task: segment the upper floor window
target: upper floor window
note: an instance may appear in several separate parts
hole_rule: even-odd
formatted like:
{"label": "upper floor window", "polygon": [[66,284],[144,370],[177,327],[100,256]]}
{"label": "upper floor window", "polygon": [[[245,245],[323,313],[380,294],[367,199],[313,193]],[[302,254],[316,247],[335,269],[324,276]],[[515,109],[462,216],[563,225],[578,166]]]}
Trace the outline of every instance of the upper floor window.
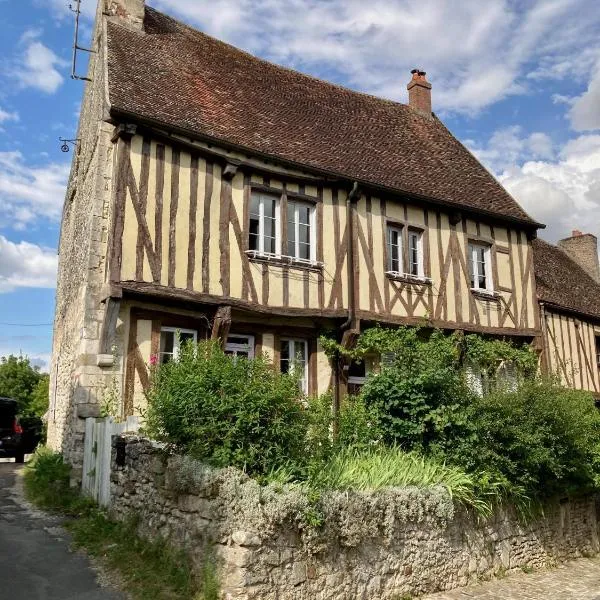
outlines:
{"label": "upper floor window", "polygon": [[408,228],[404,229],[398,226],[388,226],[387,252],[388,258],[387,271],[397,275],[407,275],[415,277],[423,278],[424,274],[422,240],[422,231],[416,229]]}
{"label": "upper floor window", "polygon": [[299,382],[300,388],[305,394],[308,393],[308,344],[306,340],[298,339],[282,339],[280,350],[280,369],[282,373],[293,373],[299,377]]}
{"label": "upper floor window", "polygon": [[236,357],[253,358],[254,356],[254,336],[250,335],[240,335],[232,334],[227,337],[225,348],[225,354]]}
{"label": "upper floor window", "polygon": [[177,360],[180,354],[181,347],[187,342],[197,342],[197,331],[188,329],[169,327],[162,327],[160,337],[159,362],[161,365],[169,362],[173,360]]}
{"label": "upper floor window", "polygon": [[259,252],[257,253],[279,254],[280,243],[279,238],[279,199],[273,196],[261,193],[253,192],[251,196],[249,215],[250,219],[249,228],[249,250]]}
{"label": "upper floor window", "polygon": [[471,283],[471,288],[477,290],[492,291],[491,264],[491,248],[489,245],[474,243],[469,243],[468,247],[469,253],[469,263]]}
{"label": "upper floor window", "polygon": [[396,273],[403,273],[402,229],[391,225],[388,229],[388,271]]}
{"label": "upper floor window", "polygon": [[315,259],[315,207],[311,204],[307,202],[288,200],[287,231],[287,255],[298,260],[314,261]]}
{"label": "upper floor window", "polygon": [[408,255],[409,259],[408,270],[408,274],[418,277],[422,277],[423,275],[422,237],[422,233],[420,231],[408,229]]}

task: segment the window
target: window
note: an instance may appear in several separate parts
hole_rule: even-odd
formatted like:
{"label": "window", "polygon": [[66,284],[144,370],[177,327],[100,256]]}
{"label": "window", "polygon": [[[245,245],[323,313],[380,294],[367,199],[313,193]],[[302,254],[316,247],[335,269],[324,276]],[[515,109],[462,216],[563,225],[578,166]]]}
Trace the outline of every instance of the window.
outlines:
{"label": "window", "polygon": [[249,250],[254,251],[260,254],[272,254],[276,255],[280,253],[279,230],[279,199],[273,196],[266,194],[253,192],[251,196],[250,208],[249,215],[250,219],[249,228]]}
{"label": "window", "polygon": [[225,353],[232,356],[236,357],[240,356],[246,358],[254,358],[254,337],[250,335],[238,335],[232,334],[227,337],[225,348]]}
{"label": "window", "polygon": [[289,200],[287,211],[287,255],[299,260],[313,261],[315,256],[315,248],[316,244],[314,240],[315,230],[315,208],[312,204],[305,202]]}
{"label": "window", "polygon": [[390,227],[388,229],[388,271],[395,273],[403,273],[402,258],[402,230],[398,227]]}
{"label": "window", "polygon": [[308,345],[306,340],[294,339],[286,339],[281,340],[280,357],[280,369],[282,373],[293,373],[300,377],[300,388],[305,394],[308,393]]}
{"label": "window", "polygon": [[409,259],[408,274],[418,277],[423,277],[422,245],[422,236],[421,232],[414,230],[408,230],[408,255]]}
{"label": "window", "polygon": [[491,268],[491,250],[490,246],[481,244],[470,243],[468,247],[469,251],[469,263],[471,283],[471,288],[477,290],[492,291]]}
{"label": "window", "polygon": [[[422,244],[422,231],[410,228],[403,229],[397,226],[389,226],[387,243],[388,257],[387,271],[392,274],[409,276],[417,278],[424,278],[424,274]],[[407,261],[406,265],[403,263]]]}
{"label": "window", "polygon": [[159,356],[159,362],[161,365],[169,362],[172,360],[177,360],[180,352],[181,346],[186,342],[191,341],[197,343],[197,331],[188,329],[169,327],[163,327],[161,330]]}

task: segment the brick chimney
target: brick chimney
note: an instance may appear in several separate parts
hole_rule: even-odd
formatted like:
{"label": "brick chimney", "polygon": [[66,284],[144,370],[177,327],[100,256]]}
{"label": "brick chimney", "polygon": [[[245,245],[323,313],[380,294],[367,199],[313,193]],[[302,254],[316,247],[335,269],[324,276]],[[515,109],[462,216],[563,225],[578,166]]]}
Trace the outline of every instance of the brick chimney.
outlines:
{"label": "brick chimney", "polygon": [[581,266],[593,279],[600,283],[600,269],[598,253],[598,244],[596,235],[584,233],[578,230],[573,230],[571,237],[563,239],[558,242],[558,246],[575,262]]}
{"label": "brick chimney", "polygon": [[431,92],[431,85],[426,79],[426,72],[419,69],[413,69],[411,72],[412,78],[407,87],[409,94],[409,106],[420,113],[431,118],[432,113]]}
{"label": "brick chimney", "polygon": [[106,12],[108,16],[117,17],[120,22],[136,29],[143,29],[143,25],[145,13],[145,0],[105,0]]}

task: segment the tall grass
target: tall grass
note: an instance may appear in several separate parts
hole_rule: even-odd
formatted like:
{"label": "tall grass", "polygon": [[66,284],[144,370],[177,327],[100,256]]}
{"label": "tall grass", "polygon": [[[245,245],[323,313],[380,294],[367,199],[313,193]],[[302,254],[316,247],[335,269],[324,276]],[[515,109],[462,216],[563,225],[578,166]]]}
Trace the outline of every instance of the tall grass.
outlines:
{"label": "tall grass", "polygon": [[324,490],[346,490],[350,489],[368,491],[396,487],[413,487],[424,488],[441,487],[445,489],[453,500],[475,510],[481,515],[486,516],[490,514],[497,499],[491,488],[482,494],[481,485],[477,478],[456,467],[447,465],[414,453],[407,453],[396,447],[381,447],[369,450],[344,449],[334,455],[330,461],[313,470],[309,480],[309,485],[314,488]]}

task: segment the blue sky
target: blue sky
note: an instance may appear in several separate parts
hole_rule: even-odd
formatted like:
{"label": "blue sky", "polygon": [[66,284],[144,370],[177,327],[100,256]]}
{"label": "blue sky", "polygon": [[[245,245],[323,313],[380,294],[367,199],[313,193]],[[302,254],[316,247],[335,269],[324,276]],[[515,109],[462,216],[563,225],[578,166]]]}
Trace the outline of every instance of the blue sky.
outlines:
{"label": "blue sky", "polygon": [[[542,235],[553,242],[577,228],[600,235],[600,12],[596,0],[373,0],[367,3],[358,0],[149,0],[149,4],[226,41],[275,62],[360,90],[405,102],[410,68],[424,68],[433,86],[433,107],[446,124],[482,161],[532,215],[549,226]],[[0,0],[0,295],[0,356],[21,351],[46,366],[51,348],[57,246],[64,190],[72,154],[61,154],[58,137],[75,138],[83,83],[69,79],[73,23],[67,0]],[[83,0],[83,42],[91,30],[96,0]]]}

